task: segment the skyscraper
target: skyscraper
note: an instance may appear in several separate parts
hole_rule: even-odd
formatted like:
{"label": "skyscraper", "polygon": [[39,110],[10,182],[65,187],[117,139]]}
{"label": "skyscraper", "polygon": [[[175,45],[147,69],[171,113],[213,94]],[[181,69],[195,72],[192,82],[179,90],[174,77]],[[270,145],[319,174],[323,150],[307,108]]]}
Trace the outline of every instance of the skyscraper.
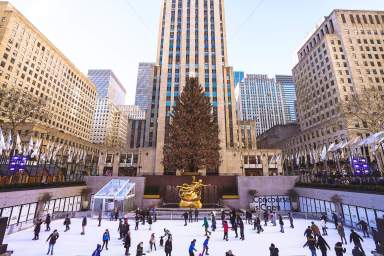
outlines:
{"label": "skyscraper", "polygon": [[237,87],[240,82],[244,79],[245,73],[242,71],[234,71],[234,84],[235,88]]}
{"label": "skyscraper", "polygon": [[204,89],[212,104],[214,114],[217,118],[220,133],[219,136],[221,143],[223,162],[220,167],[220,173],[227,173],[235,171],[227,163],[228,159],[224,156],[228,149],[235,147],[235,142],[237,138],[236,117],[233,72],[232,68],[228,66],[226,43],[226,30],[223,0],[164,0],[161,9],[161,21],[159,31],[157,65],[155,71],[153,93],[150,112],[149,137],[149,145],[156,146],[156,174],[163,174],[162,160],[163,156],[163,147],[168,131],[167,127],[170,121],[170,114],[175,103],[175,99],[179,95],[186,83],[186,78],[190,75],[196,76],[199,82]]}
{"label": "skyscraper", "polygon": [[97,93],[97,97],[108,98],[116,105],[121,105],[125,104],[126,90],[122,84],[115,75],[112,70],[106,69],[95,69],[88,71],[88,76],[91,81],[96,85]]}
{"label": "skyscraper", "polygon": [[364,87],[371,86],[382,92],[382,101],[384,97],[383,87],[384,79],[384,11],[334,10],[316,29],[313,33],[301,47],[297,53],[299,61],[293,69],[293,74],[297,91],[297,116],[301,134],[287,142],[288,155],[305,152],[306,155],[315,150],[321,150],[323,146],[360,137],[366,137],[368,133],[366,125],[361,120],[357,120],[343,111],[342,106],[352,99],[353,95],[361,93]]}
{"label": "skyscraper", "polygon": [[275,78],[277,83],[281,85],[282,87],[282,94],[284,102],[284,109],[287,123],[295,123],[296,121],[296,90],[294,81],[292,76],[288,75],[276,75]]}
{"label": "skyscraper", "polygon": [[139,63],[138,71],[136,88],[135,101],[135,105],[140,107],[141,109],[146,110],[150,108],[151,102],[152,92],[154,73],[155,63]]}
{"label": "skyscraper", "polygon": [[275,79],[266,77],[268,75],[263,75],[247,74],[243,81],[239,83],[238,89],[238,98],[237,102],[238,112],[241,120],[256,120],[256,134],[259,135],[273,126],[286,123],[286,118],[284,110],[284,106],[282,86],[281,84],[276,83]]}

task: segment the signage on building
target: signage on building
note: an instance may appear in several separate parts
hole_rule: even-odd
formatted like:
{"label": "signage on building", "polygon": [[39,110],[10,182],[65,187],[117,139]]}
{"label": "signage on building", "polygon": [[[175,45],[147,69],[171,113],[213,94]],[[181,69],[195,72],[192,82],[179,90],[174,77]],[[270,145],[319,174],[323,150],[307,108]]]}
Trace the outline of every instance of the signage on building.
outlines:
{"label": "signage on building", "polygon": [[255,196],[252,203],[250,203],[250,208],[255,210],[258,211],[290,211],[291,209],[291,204],[290,200],[288,196]]}

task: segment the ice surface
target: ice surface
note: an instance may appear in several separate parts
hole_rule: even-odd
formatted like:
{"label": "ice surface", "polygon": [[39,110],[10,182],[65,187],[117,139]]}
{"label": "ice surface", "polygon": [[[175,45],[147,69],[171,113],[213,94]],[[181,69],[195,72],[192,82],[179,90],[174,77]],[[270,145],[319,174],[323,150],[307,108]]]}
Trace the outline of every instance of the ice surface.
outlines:
{"label": "ice surface", "polygon": [[[223,232],[221,226],[221,221],[217,221],[218,229],[212,234],[209,246],[209,251],[211,256],[224,256],[226,251],[231,249],[236,256],[268,256],[270,243],[274,243],[279,248],[281,256],[293,256],[310,255],[308,248],[301,248],[306,241],[303,234],[306,226],[310,224],[310,220],[294,219],[295,229],[288,228],[289,221],[285,220],[286,225],[284,234],[280,233],[278,226],[274,227],[269,223],[264,232],[259,234],[252,230],[253,226],[246,224],[245,235],[245,242],[235,238],[234,232],[230,230],[228,242],[222,240]],[[111,238],[108,251],[104,250],[101,255],[105,256],[110,255],[124,255],[124,248],[121,240],[118,240],[118,222],[103,219],[101,227],[97,227],[97,220],[93,219],[88,219],[88,224],[85,237],[80,235],[81,229],[81,219],[72,219],[71,230],[67,232],[64,232],[63,220],[55,221],[51,222],[51,230],[58,229],[60,236],[55,246],[55,250],[54,255],[61,256],[90,256],[95,248],[97,243],[102,243],[102,235],[106,228],[110,230]],[[131,255],[136,255],[136,247],[140,240],[144,242],[145,251],[148,251],[149,245],[150,234],[155,232],[157,240],[157,251],[146,254],[152,256],[165,255],[163,248],[159,248],[159,240],[164,228],[170,229],[173,236],[173,256],[188,256],[188,248],[191,240],[197,239],[197,244],[196,248],[200,251],[202,250],[202,244],[205,238],[202,225],[202,221],[190,224],[184,228],[184,222],[180,220],[155,222],[152,226],[152,231],[148,231],[148,225],[144,226],[140,224],[138,231],[133,230],[135,224],[130,219],[132,242]],[[5,237],[5,241],[8,245],[9,250],[14,250],[14,256],[39,256],[43,255],[47,252],[48,244],[46,240],[50,232],[44,232],[45,226],[41,226],[43,231],[40,234],[40,240],[36,241],[32,241],[33,235],[33,228],[10,235]],[[333,250],[327,255],[335,255],[333,248],[339,237],[334,227],[333,223],[328,223],[328,231],[329,235],[324,237]],[[374,243],[372,239],[366,239],[363,244],[366,254],[370,256],[370,251],[374,249]],[[351,251],[354,246],[348,243],[346,256],[352,255]],[[346,228],[346,234],[348,242],[350,231]],[[316,220],[316,224],[320,227],[320,222]],[[321,255],[321,251],[317,251],[317,255]]]}

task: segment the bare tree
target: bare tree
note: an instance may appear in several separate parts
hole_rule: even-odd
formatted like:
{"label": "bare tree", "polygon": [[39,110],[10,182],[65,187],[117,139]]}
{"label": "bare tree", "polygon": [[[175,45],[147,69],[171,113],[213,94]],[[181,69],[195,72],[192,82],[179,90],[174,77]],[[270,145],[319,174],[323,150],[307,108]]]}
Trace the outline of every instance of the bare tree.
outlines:
{"label": "bare tree", "polygon": [[16,138],[17,130],[25,124],[29,122],[41,122],[45,121],[48,117],[49,113],[48,107],[48,103],[46,99],[35,95],[27,91],[23,90],[18,90],[14,88],[0,88],[0,117],[4,119],[5,123],[9,124],[11,128],[12,132],[12,139],[13,143],[11,149],[15,149],[16,143]]}
{"label": "bare tree", "polygon": [[364,129],[372,133],[378,132],[384,129],[384,92],[376,87],[373,86],[369,87],[364,87],[357,93],[353,94],[351,98],[340,105],[347,116],[349,121],[348,125],[351,125],[357,121],[363,124],[363,129]]}

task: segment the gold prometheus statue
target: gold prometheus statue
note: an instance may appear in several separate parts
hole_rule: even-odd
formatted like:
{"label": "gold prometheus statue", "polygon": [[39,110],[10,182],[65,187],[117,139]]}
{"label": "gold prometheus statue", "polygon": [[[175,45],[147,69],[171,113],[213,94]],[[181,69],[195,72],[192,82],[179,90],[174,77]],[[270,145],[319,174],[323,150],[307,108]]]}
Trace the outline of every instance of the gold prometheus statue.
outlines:
{"label": "gold prometheus statue", "polygon": [[183,185],[179,186],[176,187],[179,188],[179,195],[180,199],[179,206],[181,208],[195,208],[199,209],[202,208],[201,198],[202,188],[203,187],[207,185],[204,185],[201,179],[197,181],[195,180],[195,176],[193,176],[192,184],[188,184],[184,183]]}

